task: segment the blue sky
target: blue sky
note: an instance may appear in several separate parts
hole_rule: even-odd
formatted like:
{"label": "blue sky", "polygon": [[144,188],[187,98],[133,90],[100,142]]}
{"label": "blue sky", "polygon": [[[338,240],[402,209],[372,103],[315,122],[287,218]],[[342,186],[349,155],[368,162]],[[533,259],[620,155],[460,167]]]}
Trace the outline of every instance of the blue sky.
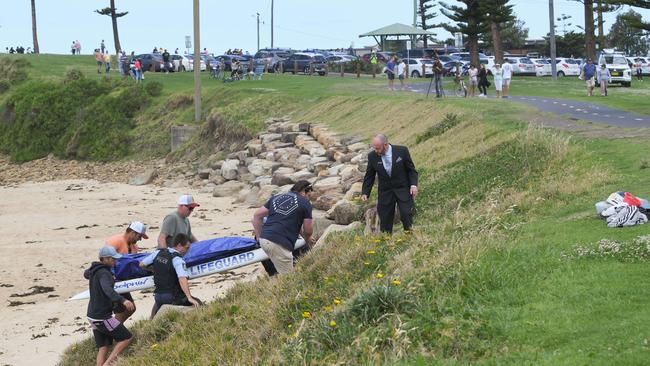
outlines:
{"label": "blue sky", "polygon": [[[359,34],[397,22],[412,24],[412,0],[337,0],[319,1],[275,0],[275,47],[307,48],[329,48],[348,47],[352,42],[355,47],[374,44],[373,38],[358,38]],[[109,0],[36,0],[39,36],[41,52],[52,53],[67,53],[73,40],[81,41],[83,53],[88,53],[104,39],[112,50],[113,40],[110,18],[96,14],[92,10],[109,5]],[[126,51],[148,52],[155,46],[171,49],[184,47],[184,36],[192,34],[192,0],[173,0],[139,1],[116,0],[117,10],[130,11],[128,15],[119,20],[120,39]],[[241,48],[254,52],[256,48],[256,20],[254,14],[259,12],[264,23],[260,28],[260,47],[270,46],[270,0],[227,1],[215,0],[201,0],[201,44],[211,52],[220,53],[230,48]],[[2,10],[0,14],[0,46],[3,51],[5,47],[19,45],[32,46],[30,0],[2,0]],[[513,0],[516,15],[527,23],[532,38],[540,38],[548,32],[548,0]],[[582,4],[569,0],[555,0],[556,17],[563,13],[574,17],[569,21],[574,24],[583,24]],[[606,30],[613,24],[616,15],[607,15],[606,20]],[[436,31],[441,39],[448,38],[449,34],[441,29]],[[650,10],[641,11],[646,20],[650,19]],[[439,15],[435,22],[445,21],[446,17]]]}

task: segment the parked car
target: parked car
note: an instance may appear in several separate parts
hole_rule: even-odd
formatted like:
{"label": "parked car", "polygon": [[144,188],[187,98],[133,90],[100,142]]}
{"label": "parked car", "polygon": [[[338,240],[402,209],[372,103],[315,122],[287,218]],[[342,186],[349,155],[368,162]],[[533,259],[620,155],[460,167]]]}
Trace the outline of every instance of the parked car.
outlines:
{"label": "parked car", "polygon": [[424,66],[425,77],[431,77],[433,74],[433,60],[425,58],[409,58],[404,60],[408,66],[409,72],[410,77],[414,78],[418,78],[423,76],[423,64]]}
{"label": "parked car", "polygon": [[525,57],[508,57],[507,59],[512,66],[514,75],[536,75],[535,65],[533,63],[529,58]]}
{"label": "parked car", "polygon": [[631,86],[632,71],[629,66],[628,61],[623,55],[612,52],[602,52],[599,56],[597,65],[605,64],[609,70],[611,76],[610,83],[619,83],[624,86],[627,87]]}
{"label": "parked car", "polygon": [[[193,71],[193,55],[182,55],[174,54],[169,56],[173,67],[173,71],[179,72],[188,71]],[[201,60],[201,71],[205,71],[205,63]]]}
{"label": "parked car", "polygon": [[425,58],[433,59],[437,53],[436,49],[430,48],[424,49],[414,49],[408,50],[404,49],[396,52],[396,56],[400,58]]}
{"label": "parked car", "polygon": [[327,57],[326,56],[326,61],[332,63],[338,64],[342,63],[345,63],[357,60],[356,56],[346,55],[331,55]]}
{"label": "parked car", "polygon": [[640,65],[642,70],[642,74],[646,75],[650,73],[650,58],[642,57],[627,57],[628,60],[633,74],[636,74],[637,65]]}
{"label": "parked car", "polygon": [[[451,53],[448,55],[457,57],[464,61],[470,61],[471,59],[470,53],[468,52],[454,52],[456,53]],[[488,56],[483,53],[479,53],[479,59],[481,59],[488,58],[486,57]]]}
{"label": "parked car", "polygon": [[210,61],[219,63],[222,59],[224,63],[224,70],[227,71],[231,71],[232,69],[232,63],[236,60],[237,60],[242,64],[248,64],[248,62],[244,57],[237,55],[220,55],[212,57],[214,61]]}
{"label": "parked car", "polygon": [[268,70],[274,72],[278,70],[279,66],[279,62],[291,56],[291,52],[287,50],[269,49],[262,49],[255,54],[254,57],[257,60],[261,60],[268,65]]}
{"label": "parked car", "polygon": [[[580,75],[581,69],[580,65],[579,60],[572,59],[568,58],[556,58],[556,71],[558,77],[571,76],[576,76]],[[548,58],[547,61],[552,62]]]}
{"label": "parked car", "polygon": [[[187,60],[187,65],[185,65],[185,70],[189,71],[193,71],[194,69],[194,55],[192,54],[187,54],[182,57]],[[205,61],[201,60],[200,61],[200,68],[201,72],[206,70],[206,65]],[[173,55],[176,56],[178,55]]]}
{"label": "parked car", "polygon": [[283,72],[291,72],[295,74],[297,72],[302,72],[309,75],[312,71],[322,76],[326,74],[325,56],[313,53],[300,53],[295,53],[288,58],[282,61],[282,68]]}
{"label": "parked car", "polygon": [[439,55],[438,57],[443,64],[448,62],[461,60],[460,59],[460,58],[455,56],[447,55]]}
{"label": "parked car", "polygon": [[[377,52],[377,61],[383,63],[387,63],[390,58],[395,55],[393,52]],[[370,59],[371,53],[367,53],[369,54],[364,54],[361,58],[364,62],[369,63],[370,63]]]}
{"label": "parked car", "polygon": [[446,76],[454,76],[456,72],[456,68],[458,63],[462,64],[461,65],[461,71],[462,75],[467,75],[469,67],[469,61],[466,61],[458,60],[456,61],[450,61],[443,64],[443,68],[444,70],[443,75]]}
{"label": "parked car", "polygon": [[542,58],[532,58],[531,60],[533,63],[535,67],[536,72],[536,76],[540,77],[547,76],[551,76],[552,74],[552,67],[551,62],[547,60]]}
{"label": "parked car", "polygon": [[141,60],[142,70],[144,71],[159,72],[164,69],[162,56],[158,53],[148,53],[146,54],[142,54],[135,56]]}

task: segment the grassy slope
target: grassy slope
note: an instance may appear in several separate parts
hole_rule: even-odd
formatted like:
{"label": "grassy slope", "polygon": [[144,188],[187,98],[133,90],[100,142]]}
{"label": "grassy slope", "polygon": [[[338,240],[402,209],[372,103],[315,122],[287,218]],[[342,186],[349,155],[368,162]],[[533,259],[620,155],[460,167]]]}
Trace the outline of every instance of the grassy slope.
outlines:
{"label": "grassy slope", "polygon": [[[283,78],[269,77],[253,86],[275,91],[254,90],[247,83],[223,84],[204,80],[205,112],[215,109],[254,128],[266,116],[291,113],[295,120],[327,123],[337,130],[369,136],[377,130],[387,131],[396,142],[409,144],[422,176],[417,233],[412,238],[398,234],[389,240],[355,234],[335,237],[328,246],[305,257],[294,276],[237,286],[226,298],[188,316],[173,315],[158,322],[142,322],[134,326],[137,339],[124,363],[137,365],[158,364],[348,363],[463,364],[643,364],[648,356],[648,305],[647,266],[643,263],[624,263],[614,259],[560,259],[576,244],[593,243],[602,238],[626,240],[648,232],[648,227],[609,229],[593,217],[593,203],[621,188],[650,197],[648,173],[638,167],[650,158],[648,141],[629,139],[625,141],[568,139],[564,134],[527,128],[524,122],[535,114],[527,107],[490,100],[461,100],[427,101],[409,93],[389,93],[378,89],[382,81],[287,76]],[[445,133],[415,145],[416,136],[442,120],[446,113],[459,113],[462,122]],[[147,80],[164,80],[167,95],[189,92],[191,75],[147,75]],[[62,364],[90,364],[93,357],[92,342],[82,342],[67,351]],[[168,112],[174,123],[192,122],[191,105],[181,111]],[[153,108],[142,118],[157,120],[162,110]],[[550,92],[559,90],[543,84]]]}

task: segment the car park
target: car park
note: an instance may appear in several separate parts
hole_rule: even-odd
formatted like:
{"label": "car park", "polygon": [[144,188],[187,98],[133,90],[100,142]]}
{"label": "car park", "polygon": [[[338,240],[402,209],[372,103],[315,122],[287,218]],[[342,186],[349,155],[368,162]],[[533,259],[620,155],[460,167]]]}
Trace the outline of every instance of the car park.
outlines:
{"label": "car park", "polygon": [[302,72],[305,74],[310,74],[313,72],[317,73],[323,77],[327,72],[326,68],[325,59],[323,55],[312,53],[297,52],[293,54],[288,58],[282,61],[282,71],[295,73]]}
{"label": "car park", "polygon": [[[182,56],[187,60],[188,64],[185,66],[185,70],[189,71],[193,71],[194,69],[194,55],[190,54],[189,54]],[[205,72],[206,68],[206,63],[201,58],[200,63],[200,70]]]}
{"label": "car park", "polygon": [[[174,54],[169,56],[173,67],[173,71],[179,72],[188,71],[193,71],[193,55],[184,55]],[[205,71],[206,67],[205,63],[201,60],[201,71]]]}
{"label": "car park", "polygon": [[164,69],[162,56],[158,53],[149,53],[145,54],[141,54],[134,57],[137,59],[140,59],[142,68],[143,71],[158,72],[162,71]]}
{"label": "car park", "polygon": [[628,57],[627,59],[631,65],[632,73],[636,74],[637,65],[640,65],[642,70],[642,75],[646,75],[650,74],[650,58],[642,57]]}
{"label": "car park", "polygon": [[418,78],[423,76],[423,65],[424,67],[424,77],[431,77],[433,74],[433,60],[424,58],[405,58],[404,61],[408,66],[409,73],[410,77],[414,78]]}
{"label": "car park", "polygon": [[232,69],[232,63],[236,60],[243,64],[247,64],[247,62],[245,58],[238,55],[219,55],[212,57],[211,63],[212,62],[220,62],[222,59],[224,63],[224,70],[227,71],[231,71]]}
{"label": "car park", "polygon": [[599,56],[597,65],[605,64],[611,74],[610,83],[618,83],[626,87],[631,86],[632,71],[628,64],[628,60],[621,54],[608,50],[604,50]]}
{"label": "car park", "polygon": [[279,63],[286,58],[290,57],[291,53],[289,50],[275,49],[262,49],[257,52],[254,56],[255,60],[260,60],[267,65],[268,70],[275,72],[279,67]]}
{"label": "car park", "polygon": [[326,57],[326,61],[332,63],[336,64],[345,63],[357,60],[358,59],[354,56],[348,55],[331,55]]}
{"label": "car park", "polygon": [[[581,70],[580,61],[575,59],[567,58],[556,58],[556,72],[558,77],[571,76],[580,76]],[[552,62],[548,58],[547,61]]]}
{"label": "car park", "polygon": [[[377,62],[386,63],[387,63],[390,58],[395,55],[393,52],[378,52],[376,53],[377,57]],[[368,54],[364,54],[361,58],[364,62],[369,63],[370,63],[370,58],[372,54],[370,53],[366,53]]]}
{"label": "car park", "polygon": [[507,59],[512,66],[514,75],[536,75],[536,69],[534,64],[529,58],[525,57],[509,57],[505,59]]}
{"label": "car park", "polygon": [[547,60],[542,58],[534,58],[530,60],[533,62],[536,72],[536,76],[540,77],[547,76],[551,76],[552,74],[552,67],[551,63]]}
{"label": "car park", "polygon": [[[458,57],[460,59],[464,61],[471,61],[471,56],[469,52],[458,52],[454,53],[450,53],[449,55],[454,57]],[[483,59],[487,58],[487,55],[484,54],[479,52],[479,59]]]}

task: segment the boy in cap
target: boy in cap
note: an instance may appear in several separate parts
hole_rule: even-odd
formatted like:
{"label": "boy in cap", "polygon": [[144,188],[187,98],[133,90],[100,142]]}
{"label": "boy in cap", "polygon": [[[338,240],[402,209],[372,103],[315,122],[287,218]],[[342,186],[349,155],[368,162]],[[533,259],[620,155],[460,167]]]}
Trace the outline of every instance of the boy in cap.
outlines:
{"label": "boy in cap", "polygon": [[199,240],[192,234],[190,223],[188,218],[196,207],[200,206],[191,195],[181,195],[177,202],[178,206],[176,210],[165,217],[161,226],[161,231],[157,240],[159,248],[167,248],[171,247],[175,236],[180,233],[185,234],[189,239],[191,244]]}
{"label": "boy in cap", "polygon": [[140,266],[143,268],[153,265],[155,289],[154,292],[155,303],[151,313],[152,319],[163,304],[168,304],[186,306],[198,306],[203,303],[197,298],[192,296],[189,287],[188,279],[189,275],[186,269],[186,265],[183,257],[189,249],[190,245],[189,239],[185,234],[179,233],[174,237],[172,246],[154,251],[140,262]]}
{"label": "boy in cap", "polygon": [[[112,246],[104,246],[99,253],[99,262],[93,262],[90,268],[84,272],[84,277],[89,280],[90,299],[87,310],[87,317],[93,330],[93,334],[98,351],[96,359],[96,365],[103,365],[112,363],[117,357],[130,343],[132,339],[132,335],[122,322],[112,315],[116,305],[120,305],[130,311],[134,310],[134,304],[117,293],[114,289],[115,279],[110,269],[116,265],[116,260],[122,257]],[[108,350],[115,340],[116,344],[109,356]]]}
{"label": "boy in cap", "polygon": [[[146,226],[142,223],[138,221],[133,221],[127,228],[123,234],[117,234],[107,239],[106,244],[115,248],[118,254],[125,254],[138,253],[139,249],[136,243],[142,239],[148,239],[146,232]],[[123,307],[116,308],[116,317],[120,322],[124,323],[136,310],[134,305],[133,312]],[[121,295],[126,299],[134,303],[134,299],[130,293],[125,293]]]}

